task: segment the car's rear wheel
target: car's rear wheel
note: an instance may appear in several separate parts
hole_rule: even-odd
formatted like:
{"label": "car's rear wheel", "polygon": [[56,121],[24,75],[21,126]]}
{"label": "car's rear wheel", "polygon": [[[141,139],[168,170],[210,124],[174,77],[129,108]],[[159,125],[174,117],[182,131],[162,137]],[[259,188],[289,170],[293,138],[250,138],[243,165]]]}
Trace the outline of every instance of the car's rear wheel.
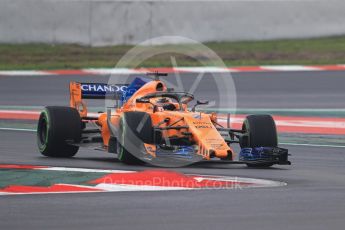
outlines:
{"label": "car's rear wheel", "polygon": [[143,163],[137,156],[141,154],[141,148],[143,145],[143,143],[153,143],[153,128],[151,118],[148,113],[142,112],[126,112],[123,116],[120,121],[119,130],[119,134],[118,149],[118,159],[122,162],[126,164],[141,164]]}
{"label": "car's rear wheel", "polygon": [[[250,115],[246,117],[246,118],[243,124],[242,129],[246,134],[240,140],[240,144],[241,148],[269,147],[277,147],[278,143],[277,132],[275,123],[271,115]],[[272,163],[260,163],[252,164],[248,163],[247,166],[250,167],[269,167],[273,165]]]}
{"label": "car's rear wheel", "polygon": [[80,116],[77,110],[73,108],[67,107],[53,106],[49,106],[44,109],[41,113],[38,121],[37,134],[37,144],[40,151],[42,155],[52,157],[71,157],[75,155],[80,147],[69,144],[68,141],[75,142],[79,142],[81,138],[81,128],[82,124]]}

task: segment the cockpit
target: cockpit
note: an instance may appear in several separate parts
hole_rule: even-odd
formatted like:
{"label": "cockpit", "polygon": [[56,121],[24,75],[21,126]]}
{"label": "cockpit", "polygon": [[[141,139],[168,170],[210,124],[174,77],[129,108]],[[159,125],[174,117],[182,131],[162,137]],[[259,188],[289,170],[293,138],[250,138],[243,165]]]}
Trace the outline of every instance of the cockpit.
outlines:
{"label": "cockpit", "polygon": [[136,102],[139,103],[149,103],[153,105],[155,109],[155,110],[172,111],[183,111],[187,109],[187,104],[193,100],[194,100],[194,96],[192,94],[181,92],[154,92],[156,93],[151,93],[137,99]]}

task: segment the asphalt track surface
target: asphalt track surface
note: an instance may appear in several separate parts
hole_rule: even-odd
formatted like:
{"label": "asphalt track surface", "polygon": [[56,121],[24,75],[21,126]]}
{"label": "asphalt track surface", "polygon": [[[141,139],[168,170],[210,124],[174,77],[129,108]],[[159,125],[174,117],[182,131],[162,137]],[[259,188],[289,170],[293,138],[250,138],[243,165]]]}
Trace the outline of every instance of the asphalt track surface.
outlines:
{"label": "asphalt track surface", "polygon": [[[15,196],[0,196],[0,229],[155,229],[310,229],[344,229],[345,221],[345,148],[339,148],[302,146],[284,146],[290,149],[292,166],[277,166],[270,169],[251,169],[238,165],[210,164],[201,164],[172,170],[186,173],[214,175],[222,175],[269,179],[286,182],[286,187],[248,189],[151,192],[133,192],[35,195]],[[274,108],[345,108],[345,72],[290,72],[288,73],[238,73],[235,78],[239,107],[257,108],[261,107]],[[0,163],[79,167],[105,169],[138,170],[150,169],[149,166],[132,167],[119,163],[113,155],[85,149],[81,150],[74,159],[54,159],[42,157],[38,154],[35,141],[35,134],[30,132],[0,131]],[[26,105],[67,104],[68,97],[65,85],[72,79],[82,81],[107,81],[106,77],[76,76],[64,76],[56,77],[0,77],[0,105]]]}
{"label": "asphalt track surface", "polygon": [[[304,72],[268,72],[246,73],[232,73],[234,83],[236,90],[238,108],[345,108],[345,80],[344,82],[345,72],[341,71],[308,71]],[[69,92],[68,85],[71,80],[79,82],[108,82],[109,76],[71,76],[13,76],[9,77],[5,76],[0,76],[0,105],[25,105],[29,106],[44,105],[68,105],[69,101]],[[201,98],[211,98],[215,95],[214,90],[207,81],[199,85],[196,93],[199,93]],[[182,74],[181,78],[189,83],[194,82],[196,74]],[[90,105],[104,105],[104,102],[91,101]],[[205,74],[206,78],[210,76],[210,74]]]}

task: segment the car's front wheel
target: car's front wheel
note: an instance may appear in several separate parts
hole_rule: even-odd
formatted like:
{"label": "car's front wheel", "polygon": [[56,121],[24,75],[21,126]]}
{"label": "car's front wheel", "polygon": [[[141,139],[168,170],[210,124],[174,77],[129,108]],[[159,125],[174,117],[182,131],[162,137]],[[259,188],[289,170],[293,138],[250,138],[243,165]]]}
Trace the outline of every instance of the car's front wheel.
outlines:
{"label": "car's front wheel", "polygon": [[[269,147],[277,147],[278,143],[277,132],[275,123],[271,115],[250,115],[246,117],[246,118],[243,124],[242,129],[245,134],[240,140],[240,144],[241,148]],[[269,167],[273,165],[272,163],[258,163],[254,164],[248,163],[247,166],[250,167]]]}
{"label": "car's front wheel", "polygon": [[125,112],[123,116],[120,121],[119,129],[118,134],[119,138],[117,147],[118,153],[118,159],[122,162],[126,164],[141,164],[144,162],[137,158],[139,158],[141,154],[141,148],[143,145],[143,143],[153,143],[153,128],[151,119],[150,115],[144,112]]}

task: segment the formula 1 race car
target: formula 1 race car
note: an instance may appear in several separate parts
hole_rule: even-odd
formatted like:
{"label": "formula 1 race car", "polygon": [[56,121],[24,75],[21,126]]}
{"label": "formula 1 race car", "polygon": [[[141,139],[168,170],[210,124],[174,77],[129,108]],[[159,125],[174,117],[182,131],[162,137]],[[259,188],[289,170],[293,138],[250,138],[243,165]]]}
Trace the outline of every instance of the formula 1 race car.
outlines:
{"label": "formula 1 race car", "polygon": [[[171,162],[194,162],[221,159],[223,163],[246,164],[251,167],[267,167],[277,164],[283,165],[290,164],[288,160],[288,150],[277,147],[277,133],[274,119],[269,115],[251,115],[247,116],[241,129],[220,126],[217,113],[204,113],[196,110],[197,106],[208,104],[208,102],[198,100],[194,106],[189,107],[190,102],[194,101],[194,95],[183,92],[176,92],[158,78],[168,75],[161,73],[153,73],[155,80],[146,81],[141,78],[137,78],[130,84],[111,85],[100,83],[86,83],[70,82],[70,107],[52,106],[46,107],[39,117],[37,132],[37,141],[39,150],[44,156],[55,157],[71,157],[75,155],[80,147],[89,146],[112,153],[117,153],[119,161],[128,164],[138,164],[146,162],[163,166],[172,166]],[[83,99],[105,99],[110,97],[116,101],[115,105],[97,116],[92,117],[88,116],[87,107]],[[237,142],[241,148],[238,159],[235,160],[235,152],[230,146]]]}

